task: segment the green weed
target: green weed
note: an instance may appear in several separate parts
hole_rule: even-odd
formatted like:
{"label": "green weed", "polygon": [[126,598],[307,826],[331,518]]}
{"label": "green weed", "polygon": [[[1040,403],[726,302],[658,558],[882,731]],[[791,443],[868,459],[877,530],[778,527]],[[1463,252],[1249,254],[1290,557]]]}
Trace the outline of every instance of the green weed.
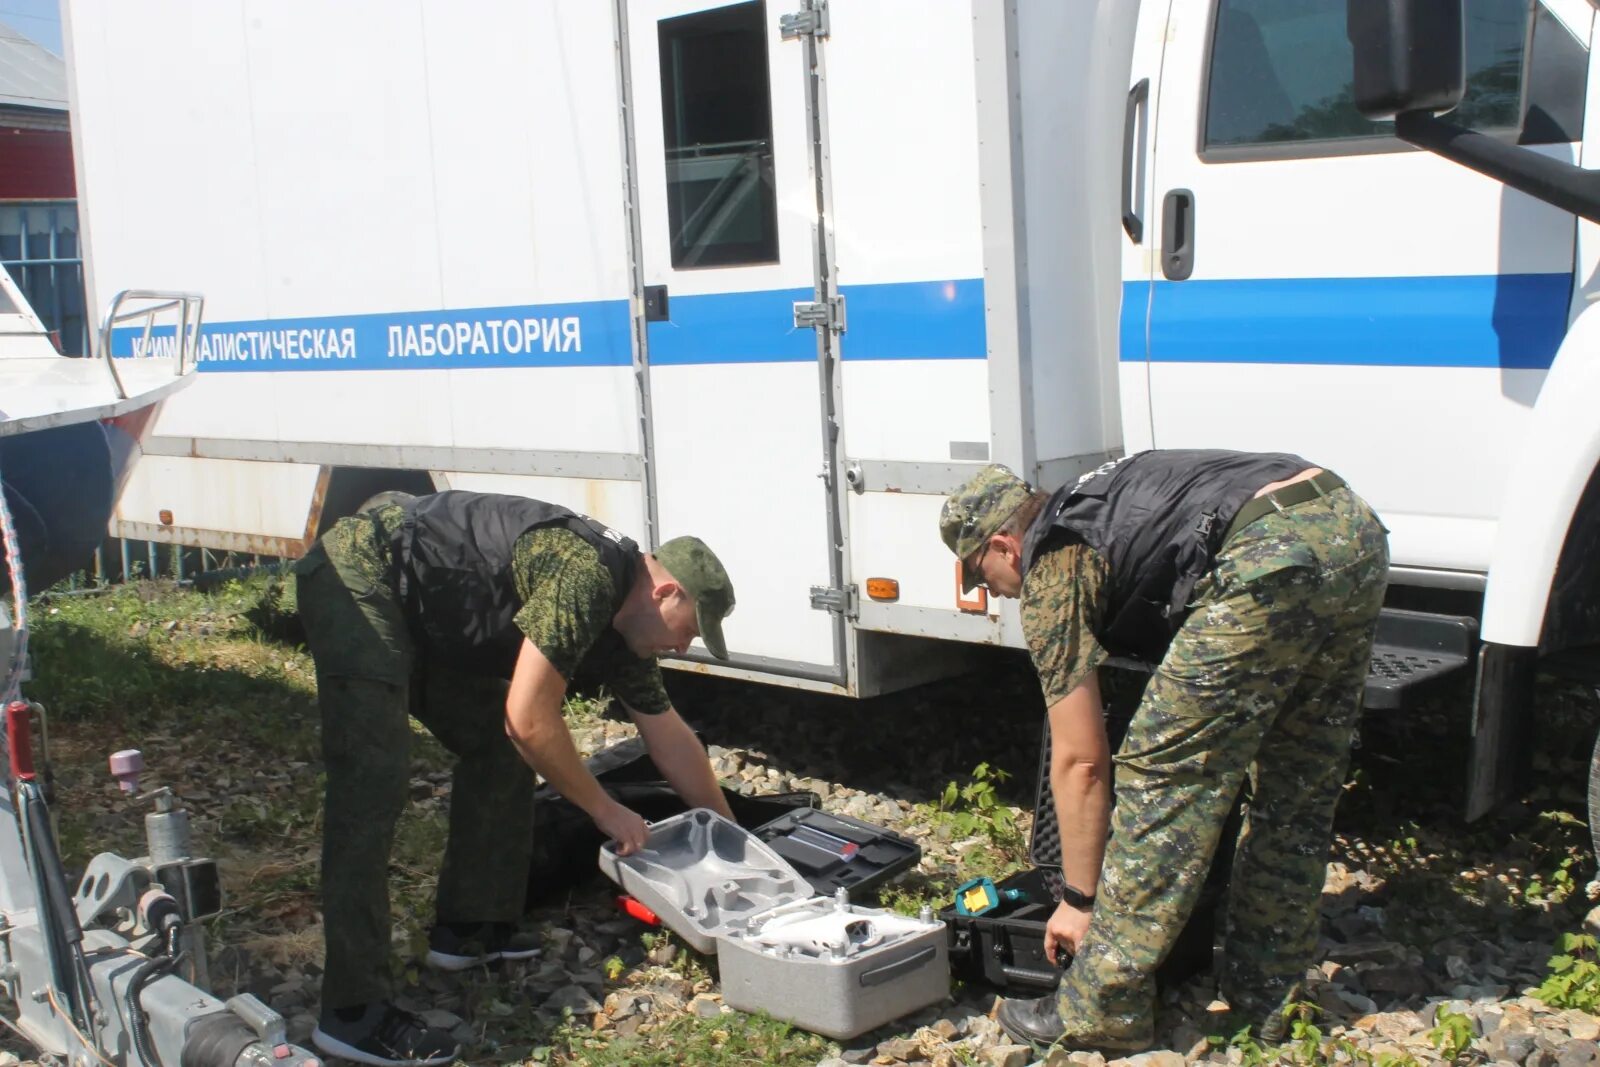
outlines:
{"label": "green weed", "polygon": [[1562,935],[1558,943],[1559,952],[1548,961],[1549,971],[1544,981],[1533,991],[1533,995],[1553,1008],[1564,1009],[1570,1008],[1590,1012],[1600,1009],[1600,963],[1595,960],[1600,945],[1593,936],[1583,933]]}

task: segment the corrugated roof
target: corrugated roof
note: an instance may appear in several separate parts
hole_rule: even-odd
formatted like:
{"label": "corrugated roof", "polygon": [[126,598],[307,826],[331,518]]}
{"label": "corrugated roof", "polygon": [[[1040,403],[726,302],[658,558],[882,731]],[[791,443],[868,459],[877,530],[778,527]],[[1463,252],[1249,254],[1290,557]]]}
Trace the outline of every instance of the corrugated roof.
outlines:
{"label": "corrugated roof", "polygon": [[66,72],[64,61],[0,21],[0,105],[41,108],[62,111],[68,109]]}

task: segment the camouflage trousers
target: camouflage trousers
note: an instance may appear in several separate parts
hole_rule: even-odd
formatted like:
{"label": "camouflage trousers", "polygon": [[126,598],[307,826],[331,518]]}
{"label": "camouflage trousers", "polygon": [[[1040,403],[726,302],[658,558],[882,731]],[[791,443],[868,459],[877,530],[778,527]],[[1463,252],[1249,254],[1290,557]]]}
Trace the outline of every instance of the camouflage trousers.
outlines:
{"label": "camouflage trousers", "polygon": [[514,922],[522,913],[532,849],[534,777],[503,732],[506,682],[451,671],[414,647],[402,608],[387,579],[388,550],[366,517],[341,520],[297,566],[298,608],[316,664],[326,778],[322,864],[322,896],[326,951],[322,1004],[325,1011],[391,997],[391,916],[387,872],[397,821],[410,797],[412,715],[457,757],[450,803],[449,830],[435,897],[438,922]]}
{"label": "camouflage trousers", "polygon": [[1362,500],[1345,488],[1255,521],[1232,538],[1195,591],[1194,607],[1145,691],[1115,760],[1112,825],[1090,926],[1059,991],[1058,1004],[1069,1042],[1111,1048],[1144,1048],[1154,1037],[1155,970],[1169,952],[1196,905],[1227,817],[1247,776],[1252,787],[1229,886],[1219,985],[1240,1023],[1265,1023],[1293,998],[1315,951],[1333,813],[1343,785],[1388,567],[1387,533]]}

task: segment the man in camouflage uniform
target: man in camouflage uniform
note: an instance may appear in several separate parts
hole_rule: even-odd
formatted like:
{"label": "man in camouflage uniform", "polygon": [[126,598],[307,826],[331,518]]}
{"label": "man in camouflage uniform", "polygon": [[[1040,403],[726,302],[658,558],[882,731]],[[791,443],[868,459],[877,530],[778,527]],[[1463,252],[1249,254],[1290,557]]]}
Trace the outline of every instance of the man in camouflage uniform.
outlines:
{"label": "man in camouflage uniform", "polygon": [[643,846],[648,832],[641,817],[609,797],[584,766],[562,718],[563,698],[572,682],[603,682],[636,723],[654,761],[687,803],[731,816],[702,744],[670,705],[654,656],[683,652],[697,635],[715,656],[727,657],[720,626],[735,601],[724,567],[701,541],[687,536],[666,542],[652,555],[596,522],[541,502],[489,494],[445,493],[381,507],[335,524],[297,566],[299,610],[317,669],[326,787],[322,875],[326,958],[321,1019],[312,1039],[325,1053],[377,1065],[447,1063],[460,1051],[452,1038],[392,1004],[387,867],[396,821],[409,796],[411,715],[457,756],[428,962],[451,971],[535,953],[536,939],[516,932],[530,871],[535,770],[594,820],[625,854]]}
{"label": "man in camouflage uniform", "polygon": [[[1060,821],[1066,894],[1046,927],[1046,953],[1073,955],[1057,996],[1004,1002],[997,1017],[1009,1034],[1038,1045],[1132,1050],[1149,1046],[1154,1032],[1154,975],[1195,907],[1226,819],[1247,776],[1251,794],[1231,876],[1219,985],[1235,1016],[1269,1042],[1283,1037],[1284,1013],[1314,955],[1333,812],[1343,784],[1388,566],[1386,532],[1369,507],[1336,477],[1295,456],[1197,452],[1145,452],[1097,470],[1052,495],[1036,492],[1004,467],[989,466],[947,500],[940,534],[963,563],[967,582],[1021,601],[1023,631],[1046,697],[1053,737],[1049,771]],[[1135,656],[1157,665],[1115,761],[1115,805],[1108,818],[1111,758],[1107,748],[1096,669],[1110,655]]]}

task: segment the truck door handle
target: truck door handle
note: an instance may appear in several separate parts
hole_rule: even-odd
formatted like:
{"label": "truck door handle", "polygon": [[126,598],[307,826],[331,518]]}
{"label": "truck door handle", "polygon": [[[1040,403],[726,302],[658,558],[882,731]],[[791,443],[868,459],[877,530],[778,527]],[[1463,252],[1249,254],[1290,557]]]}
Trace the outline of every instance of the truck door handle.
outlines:
{"label": "truck door handle", "polygon": [[1121,189],[1121,219],[1123,228],[1134,243],[1142,243],[1143,233],[1143,221],[1135,210],[1134,168],[1136,149],[1135,138],[1139,110],[1148,98],[1149,78],[1144,78],[1133,86],[1128,95],[1125,108],[1124,136]]}
{"label": "truck door handle", "polygon": [[1192,275],[1195,237],[1195,196],[1189,189],[1173,189],[1166,194],[1163,207],[1161,267],[1164,275],[1168,280],[1179,281],[1188,279]]}
{"label": "truck door handle", "polygon": [[643,290],[643,303],[645,322],[657,322],[670,320],[668,287],[664,284],[658,285],[646,285]]}

